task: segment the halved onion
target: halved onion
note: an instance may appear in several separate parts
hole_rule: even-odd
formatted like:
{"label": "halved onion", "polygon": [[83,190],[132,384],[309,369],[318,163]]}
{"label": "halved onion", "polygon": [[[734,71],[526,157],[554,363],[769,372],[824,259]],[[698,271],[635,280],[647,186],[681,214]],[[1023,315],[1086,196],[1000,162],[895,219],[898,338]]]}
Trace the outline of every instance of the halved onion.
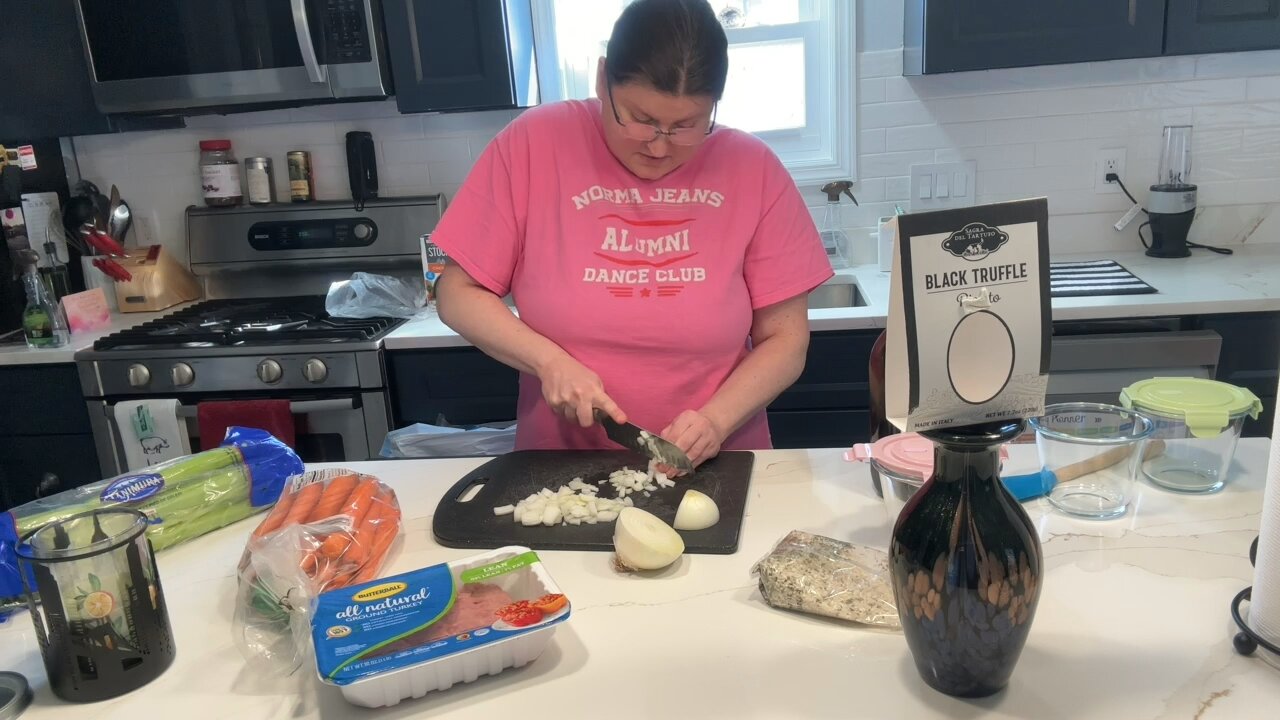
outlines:
{"label": "halved onion", "polygon": [[714,526],[719,520],[720,516],[718,507],[712,498],[705,494],[691,489],[686,491],[678,506],[673,525],[676,530],[694,531],[701,530]]}
{"label": "halved onion", "polygon": [[626,570],[658,570],[675,562],[684,551],[684,543],[679,534],[659,518],[648,512],[632,507],[622,509],[616,520],[613,541],[618,563]]}

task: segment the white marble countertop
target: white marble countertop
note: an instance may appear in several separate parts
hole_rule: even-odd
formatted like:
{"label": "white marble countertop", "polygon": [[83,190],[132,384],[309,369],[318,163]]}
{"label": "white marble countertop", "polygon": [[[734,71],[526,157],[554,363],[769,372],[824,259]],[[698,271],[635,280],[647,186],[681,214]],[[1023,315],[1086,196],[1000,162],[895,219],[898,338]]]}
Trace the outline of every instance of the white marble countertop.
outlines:
{"label": "white marble countertop", "polygon": [[[1224,256],[1197,249],[1189,259],[1152,259],[1139,252],[1122,252],[1054,255],[1053,261],[1116,260],[1159,291],[1155,294],[1118,296],[1055,298],[1052,302],[1054,320],[1077,320],[1272,311],[1280,310],[1280,244],[1237,245],[1233,256]],[[863,265],[838,271],[839,275],[854,277],[868,305],[860,307],[809,310],[809,324],[812,331],[884,328],[886,322],[891,274],[879,271],[876,265]],[[470,344],[441,322],[432,307],[399,327],[384,339],[383,346],[390,350],[466,346]]]}
{"label": "white marble countertop", "polygon": [[[797,528],[884,548],[891,532],[884,505],[874,496],[866,466],[845,462],[838,450],[758,452],[740,548],[736,555],[689,555],[657,578],[615,575],[607,553],[542,552],[546,566],[573,602],[573,617],[557,630],[544,655],[526,667],[374,712],[355,708],[305,670],[286,680],[249,672],[231,641],[235,565],[254,522],[248,520],[162,554],[159,563],[177,640],[176,664],[155,682],[122,698],[82,707],[61,704],[49,692],[29,618],[21,613],[0,627],[0,670],[18,670],[31,680],[37,696],[23,720],[93,716],[99,720],[136,720],[141,717],[222,718],[483,718],[835,718],[1269,718],[1280,703],[1280,671],[1259,660],[1234,654],[1228,601],[1253,578],[1246,551],[1257,531],[1269,443],[1258,438],[1241,442],[1233,476],[1224,492],[1210,496],[1180,496],[1142,485],[1135,512],[1111,522],[1075,520],[1054,514],[1043,499],[1027,503],[1043,543],[1048,574],[1029,640],[1007,689],[990,698],[966,702],[933,692],[919,678],[900,633],[871,630],[771,609],[760,598],[749,569],[784,533]],[[445,489],[482,460],[361,462],[352,466],[377,474],[396,488],[406,516],[404,541],[386,571],[397,572],[468,556],[470,551],[441,548],[431,539],[431,514]],[[1018,472],[1035,461],[1032,447],[1016,446],[1005,471]]]}
{"label": "white marble countertop", "polygon": [[109,334],[124,330],[181,309],[185,303],[162,311],[142,313],[128,313],[112,312],[110,325],[103,330],[81,333],[72,335],[70,343],[64,347],[48,349],[30,349],[23,344],[7,346],[0,346],[0,366],[13,365],[27,365],[72,363],[76,352],[91,347],[96,340]]}

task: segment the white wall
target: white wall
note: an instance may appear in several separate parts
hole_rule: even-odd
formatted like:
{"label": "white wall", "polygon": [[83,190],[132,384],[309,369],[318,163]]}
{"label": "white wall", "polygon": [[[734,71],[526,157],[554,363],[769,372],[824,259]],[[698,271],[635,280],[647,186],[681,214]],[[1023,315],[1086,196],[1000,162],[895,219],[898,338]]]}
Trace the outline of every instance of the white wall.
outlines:
{"label": "white wall", "polygon": [[[1214,244],[1280,241],[1280,127],[1280,51],[1179,57],[963,73],[917,78],[901,77],[902,3],[893,0],[859,2],[858,104],[860,209],[846,204],[844,215],[856,260],[871,262],[873,250],[867,236],[878,216],[892,214],[894,201],[907,203],[910,164],[975,159],[979,202],[1047,195],[1050,203],[1052,247],[1055,253],[1139,248],[1135,222],[1121,234],[1110,227],[1129,205],[1122,194],[1096,194],[1093,189],[1093,155],[1099,148],[1126,148],[1125,183],[1142,201],[1155,174],[1162,125],[1194,123],[1194,179],[1199,185],[1202,214],[1193,227],[1193,240]],[[515,114],[508,112],[450,115],[401,116],[392,101],[192,118],[186,130],[75,138],[82,175],[101,184],[116,183],[134,209],[149,240],[163,243],[185,257],[181,209],[199,201],[197,142],[201,138],[229,137],[239,158],[269,154],[274,160],[279,197],[288,197],[283,155],[294,148],[312,151],[320,199],[339,199],[348,195],[343,144],[347,130],[370,130],[375,137],[384,196],[455,191],[482,146]],[[824,197],[811,185],[801,188],[820,220]]]}

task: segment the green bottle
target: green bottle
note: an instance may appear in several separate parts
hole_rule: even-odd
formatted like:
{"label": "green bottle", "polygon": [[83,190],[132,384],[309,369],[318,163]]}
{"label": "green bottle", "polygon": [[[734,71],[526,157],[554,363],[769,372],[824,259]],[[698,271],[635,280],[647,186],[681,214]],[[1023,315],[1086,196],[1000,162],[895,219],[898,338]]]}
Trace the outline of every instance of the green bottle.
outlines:
{"label": "green bottle", "polygon": [[42,281],[35,263],[27,264],[23,277],[27,298],[27,302],[23,315],[23,326],[28,348],[55,348],[65,346],[69,341],[69,335],[66,324],[62,317],[60,308],[50,297],[45,285]]}

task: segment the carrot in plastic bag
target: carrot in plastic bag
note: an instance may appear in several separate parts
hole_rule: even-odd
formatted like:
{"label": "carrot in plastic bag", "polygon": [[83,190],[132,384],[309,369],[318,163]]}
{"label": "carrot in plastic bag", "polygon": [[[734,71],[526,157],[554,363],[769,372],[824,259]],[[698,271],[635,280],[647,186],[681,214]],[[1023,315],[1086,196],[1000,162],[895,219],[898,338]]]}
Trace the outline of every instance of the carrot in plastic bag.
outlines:
{"label": "carrot in plastic bag", "polygon": [[289,512],[298,494],[286,487],[270,513],[266,516],[251,536],[255,538],[264,536],[280,528]]}
{"label": "carrot in plastic bag", "polygon": [[344,474],[330,480],[315,508],[305,522],[315,522],[338,514],[356,487],[359,478],[354,474]]}
{"label": "carrot in plastic bag", "polygon": [[395,512],[395,508],[391,506],[384,493],[380,493],[373,499],[373,506],[361,524],[354,529],[351,538],[351,543],[343,556],[344,561],[358,567],[363,565],[368,557],[379,526],[388,520],[390,515]]}
{"label": "carrot in plastic bag", "polygon": [[400,525],[400,519],[397,513],[392,513],[381,522],[376,532],[368,560],[356,575],[352,584],[357,584],[370,581],[377,577],[386,555],[397,536]]}
{"label": "carrot in plastic bag", "polygon": [[[347,503],[343,508],[341,513],[350,517],[352,521],[352,532],[359,528],[369,513],[379,486],[378,480],[371,478],[366,478],[360,482],[352,493]],[[318,549],[319,554],[331,559],[336,559],[343,554],[351,543],[351,534],[339,532],[331,534]]]}
{"label": "carrot in plastic bag", "polygon": [[290,508],[281,525],[283,527],[302,524],[314,509],[322,494],[323,486],[319,483],[311,483],[296,492],[297,497]]}

